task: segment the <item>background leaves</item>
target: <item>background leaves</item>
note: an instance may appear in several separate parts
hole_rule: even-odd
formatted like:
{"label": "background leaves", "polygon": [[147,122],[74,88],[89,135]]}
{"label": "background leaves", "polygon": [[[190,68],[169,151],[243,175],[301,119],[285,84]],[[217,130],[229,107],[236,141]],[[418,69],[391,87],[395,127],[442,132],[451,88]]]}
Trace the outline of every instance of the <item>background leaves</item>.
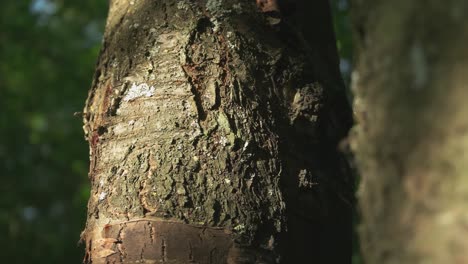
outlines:
{"label": "background leaves", "polygon": [[2,180],[0,206],[0,249],[0,258],[15,263],[70,263],[71,258],[80,264],[84,250],[77,246],[79,235],[84,226],[86,214],[86,206],[89,189],[87,176],[88,164],[88,144],[83,140],[81,118],[73,116],[83,108],[99,48],[107,6],[106,1],[87,0],[75,1],[49,1],[45,0],[27,1],[3,1],[0,12],[0,173]]}

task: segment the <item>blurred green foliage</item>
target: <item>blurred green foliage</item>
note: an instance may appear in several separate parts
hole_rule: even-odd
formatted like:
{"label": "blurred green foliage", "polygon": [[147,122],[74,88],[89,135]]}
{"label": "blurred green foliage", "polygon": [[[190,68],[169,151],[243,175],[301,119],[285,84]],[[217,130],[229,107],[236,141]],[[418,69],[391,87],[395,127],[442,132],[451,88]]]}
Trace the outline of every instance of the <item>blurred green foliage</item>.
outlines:
{"label": "blurred green foliage", "polygon": [[352,40],[350,19],[349,15],[350,5],[350,0],[332,0],[331,3],[333,18],[334,31],[335,31],[337,39],[336,38],[337,43],[336,43],[340,57],[340,68],[345,84],[349,87],[351,76],[353,57],[353,49]]}
{"label": "blurred green foliage", "polygon": [[82,111],[93,73],[107,10],[107,1],[101,0],[58,1],[36,0],[11,0],[1,2],[0,13],[0,172],[1,177],[0,222],[0,259],[5,263],[81,263],[84,250],[78,246],[79,235],[85,224],[87,198],[89,194],[87,174],[88,166],[88,147],[83,138],[81,117],[76,117],[72,113]]}
{"label": "blurred green foliage", "polygon": [[[81,112],[89,89],[100,44],[107,8],[107,0],[8,0],[1,3],[0,14],[0,174],[1,178],[0,217],[0,259],[7,263],[81,263],[84,250],[78,243],[80,232],[84,228],[87,200],[89,195],[88,168],[88,145],[83,139],[81,116],[74,116],[74,112]],[[333,0],[335,30],[337,34],[337,44],[342,57],[341,68],[347,82],[351,68],[351,38],[349,28],[347,0]],[[355,264],[360,263],[357,255]]]}
{"label": "blurred green foliage", "polygon": [[[353,55],[354,51],[353,49],[351,24],[349,12],[350,12],[350,0],[332,0],[331,3],[333,18],[334,29],[336,36],[337,46],[340,57],[340,69],[347,89],[348,97],[352,104],[352,92],[350,89],[351,74],[353,65]],[[358,236],[359,218],[357,210],[355,213],[353,227],[354,225],[353,240],[353,253],[352,264],[360,264],[364,263],[361,256]],[[359,185],[359,176],[356,180],[356,185]]]}

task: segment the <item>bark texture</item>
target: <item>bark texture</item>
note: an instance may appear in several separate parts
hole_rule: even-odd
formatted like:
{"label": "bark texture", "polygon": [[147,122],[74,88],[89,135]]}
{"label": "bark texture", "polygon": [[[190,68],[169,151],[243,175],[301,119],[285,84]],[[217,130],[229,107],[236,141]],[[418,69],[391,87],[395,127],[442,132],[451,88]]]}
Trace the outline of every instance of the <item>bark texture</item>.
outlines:
{"label": "bark texture", "polygon": [[219,0],[199,1],[174,0],[158,1],[144,0],[134,1],[112,0],[102,48],[93,84],[85,109],[85,132],[90,145],[92,194],[89,201],[87,226],[83,234],[87,249],[85,262],[97,263],[298,263],[306,258],[315,263],[349,263],[352,184],[346,166],[336,149],[338,140],[346,134],[351,121],[339,73],[327,1],[289,3],[294,5],[294,16],[272,19],[258,10],[253,0],[223,1]]}
{"label": "bark texture", "polygon": [[358,121],[352,141],[362,179],[358,197],[362,214],[361,239],[362,251],[368,263],[468,263],[468,213],[467,209],[468,195],[468,154],[468,105],[466,101],[468,94],[468,76],[466,70],[468,66],[468,1],[459,0],[437,1],[408,1],[404,0],[392,1],[356,0],[354,9],[359,55],[356,71],[353,75],[353,86],[356,94],[355,109]]}

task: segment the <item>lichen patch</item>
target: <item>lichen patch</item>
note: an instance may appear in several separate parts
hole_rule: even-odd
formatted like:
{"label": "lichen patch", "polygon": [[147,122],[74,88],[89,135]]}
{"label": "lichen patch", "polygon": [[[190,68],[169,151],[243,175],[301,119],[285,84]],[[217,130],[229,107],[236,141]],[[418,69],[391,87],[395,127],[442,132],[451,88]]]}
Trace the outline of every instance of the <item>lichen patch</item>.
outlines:
{"label": "lichen patch", "polygon": [[139,84],[133,83],[131,87],[128,91],[123,100],[124,101],[128,102],[140,97],[150,97],[154,95],[155,91],[155,87],[153,86],[149,86],[148,84],[144,83]]}

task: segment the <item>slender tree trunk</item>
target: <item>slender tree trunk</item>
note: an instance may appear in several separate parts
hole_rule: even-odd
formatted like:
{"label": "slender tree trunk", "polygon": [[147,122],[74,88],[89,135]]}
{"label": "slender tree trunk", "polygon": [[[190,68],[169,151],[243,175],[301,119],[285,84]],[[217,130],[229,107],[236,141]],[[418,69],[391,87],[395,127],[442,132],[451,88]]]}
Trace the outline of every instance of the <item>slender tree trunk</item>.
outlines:
{"label": "slender tree trunk", "polygon": [[408,1],[404,0],[390,1],[356,0],[354,13],[359,46],[359,58],[353,78],[356,95],[355,109],[359,123],[354,129],[353,145],[362,179],[359,196],[362,218],[361,237],[363,254],[368,263],[468,263],[468,215],[467,211],[468,177],[468,132],[468,84],[468,2],[463,0],[430,1]]}
{"label": "slender tree trunk", "polygon": [[337,68],[337,57],[327,1],[281,1],[281,18],[271,13],[261,13],[254,0],[205,1],[170,0],[162,1],[140,0],[112,0],[101,53],[85,110],[85,131],[90,145],[92,190],[89,202],[87,226],[83,234],[87,249],[85,262],[92,263],[350,263],[350,242],[352,182],[346,166],[336,149],[338,142],[346,133],[352,121]]}

